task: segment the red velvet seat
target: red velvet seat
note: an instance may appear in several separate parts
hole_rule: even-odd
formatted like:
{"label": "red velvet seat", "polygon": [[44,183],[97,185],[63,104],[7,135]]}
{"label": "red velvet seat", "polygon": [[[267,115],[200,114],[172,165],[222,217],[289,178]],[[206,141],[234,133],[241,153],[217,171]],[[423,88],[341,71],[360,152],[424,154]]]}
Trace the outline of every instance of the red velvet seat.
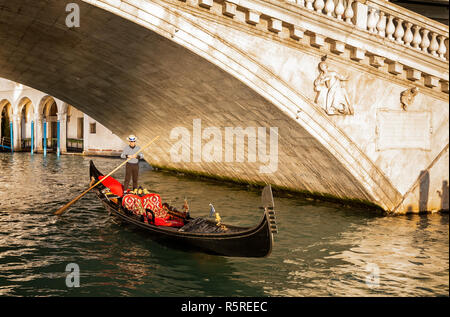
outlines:
{"label": "red velvet seat", "polygon": [[[107,177],[102,183],[104,186],[109,188],[112,193],[120,197],[124,196],[123,195],[123,185],[118,181],[112,177]],[[101,180],[105,177],[103,176],[99,176],[99,180]]]}

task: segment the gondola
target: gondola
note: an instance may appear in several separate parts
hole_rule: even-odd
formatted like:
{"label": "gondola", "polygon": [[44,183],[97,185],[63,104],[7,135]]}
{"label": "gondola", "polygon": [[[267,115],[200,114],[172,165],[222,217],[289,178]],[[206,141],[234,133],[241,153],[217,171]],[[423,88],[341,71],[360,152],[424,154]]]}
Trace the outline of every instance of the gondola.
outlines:
{"label": "gondola", "polygon": [[[268,257],[273,249],[273,234],[278,232],[275,220],[274,205],[271,186],[267,185],[262,192],[262,206],[263,214],[259,223],[252,227],[241,227],[225,224],[218,225],[215,221],[204,218],[193,218],[189,217],[184,219],[184,225],[180,227],[174,227],[160,226],[153,223],[145,223],[137,216],[129,213],[122,205],[121,198],[111,194],[109,188],[100,183],[94,190],[106,209],[111,215],[136,228],[142,229],[149,238],[162,244],[188,251],[193,251],[216,255],[235,257]],[[90,160],[90,177],[92,181],[99,181],[103,175]],[[196,226],[197,222],[202,224]]]}

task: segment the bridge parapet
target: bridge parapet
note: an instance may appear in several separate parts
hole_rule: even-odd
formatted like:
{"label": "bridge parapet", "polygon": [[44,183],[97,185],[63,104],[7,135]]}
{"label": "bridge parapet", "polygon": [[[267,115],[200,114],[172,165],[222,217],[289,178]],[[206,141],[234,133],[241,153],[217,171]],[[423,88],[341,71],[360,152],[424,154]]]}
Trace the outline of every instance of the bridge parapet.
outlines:
{"label": "bridge parapet", "polygon": [[299,7],[332,17],[367,31],[371,33],[403,45],[407,47],[412,47],[434,57],[437,57],[443,60],[448,60],[448,40],[449,38],[448,27],[440,23],[427,18],[421,15],[384,0],[307,0],[286,0],[286,2],[291,3]]}
{"label": "bridge parapet", "polygon": [[257,28],[278,36],[279,40],[287,40],[294,44],[307,45],[318,49],[322,52],[336,55],[366,66],[370,69],[414,84],[432,92],[449,94],[449,32],[447,26],[384,0],[216,0],[177,0],[189,6],[197,6],[217,15],[221,15]]}
{"label": "bridge parapet", "polygon": [[391,3],[384,0],[366,0],[369,11],[366,21],[368,31],[379,35],[388,39],[423,52],[437,58],[448,61],[449,57],[448,52],[448,46],[449,36],[448,27],[440,23],[408,10]]}

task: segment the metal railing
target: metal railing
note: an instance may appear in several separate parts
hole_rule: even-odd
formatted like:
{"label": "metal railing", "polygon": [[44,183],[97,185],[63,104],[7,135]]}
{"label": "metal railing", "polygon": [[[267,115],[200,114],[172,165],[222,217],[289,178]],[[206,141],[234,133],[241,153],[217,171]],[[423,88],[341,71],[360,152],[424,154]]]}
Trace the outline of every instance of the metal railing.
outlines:
{"label": "metal railing", "polygon": [[9,146],[11,145],[11,141],[10,138],[6,137],[1,137],[0,140],[0,145],[4,145]]}
{"label": "metal railing", "polygon": [[[84,143],[83,139],[74,139],[68,138],[66,145],[68,152],[75,152],[79,153],[83,152]],[[4,150],[11,151],[11,142],[10,138],[4,137],[0,137],[0,151],[6,151]],[[47,151],[57,151],[57,138],[47,138]],[[21,139],[21,151],[27,151],[31,150],[31,138]],[[44,138],[42,138],[42,144],[44,144]]]}
{"label": "metal railing", "polygon": [[10,138],[5,137],[1,137],[0,140],[0,151],[6,151],[4,150],[10,151],[11,149],[11,142]]}
{"label": "metal railing", "polygon": [[24,150],[31,150],[31,138],[26,138],[21,140],[21,149]]}
{"label": "metal railing", "polygon": [[[47,150],[55,150],[56,152],[57,146],[57,138],[47,138],[46,143]],[[44,138],[42,138],[42,139],[42,143],[44,146],[45,142]]]}
{"label": "metal railing", "polygon": [[76,139],[68,138],[66,142],[66,147],[68,152],[75,152],[79,153],[83,152],[83,148],[84,142],[83,144],[83,139]]}

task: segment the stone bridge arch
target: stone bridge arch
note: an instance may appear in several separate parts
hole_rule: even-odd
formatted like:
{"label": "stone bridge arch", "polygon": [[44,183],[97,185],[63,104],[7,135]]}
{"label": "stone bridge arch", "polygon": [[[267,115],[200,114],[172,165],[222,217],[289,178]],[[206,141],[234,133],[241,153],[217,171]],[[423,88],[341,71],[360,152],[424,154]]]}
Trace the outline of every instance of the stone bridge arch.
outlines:
{"label": "stone bridge arch", "polygon": [[[25,32],[26,45],[38,44],[29,58],[30,63],[16,67],[1,67],[0,75],[46,92],[75,106],[123,138],[130,133],[140,134],[143,143],[156,135],[162,135],[159,148],[146,152],[149,162],[157,165],[254,183],[268,182],[286,188],[342,198],[370,201],[388,210],[394,210],[402,199],[403,190],[399,191],[382,170],[348,134],[332,119],[300,89],[281,76],[249,52],[205,26],[205,20],[174,8],[162,1],[75,1],[81,8],[81,27],[72,29],[65,28],[64,5],[57,1],[37,2],[36,10],[46,8],[46,17],[25,16],[17,10],[23,2],[10,6],[11,21],[19,16],[33,27],[28,33],[20,26],[8,24],[18,32]],[[170,131],[177,127],[191,127],[194,119],[201,119],[203,126],[224,127],[230,126],[279,127],[279,168],[276,175],[257,174],[258,164],[245,162],[239,165],[220,162],[205,163],[191,162],[174,163],[168,154],[174,141],[170,139]],[[324,52],[307,49],[308,59],[316,67]],[[14,54],[4,49],[0,54],[12,60],[19,54],[27,54],[26,49]],[[31,64],[39,59],[44,67],[37,69]],[[45,48],[49,51],[44,57],[40,52]]]}

